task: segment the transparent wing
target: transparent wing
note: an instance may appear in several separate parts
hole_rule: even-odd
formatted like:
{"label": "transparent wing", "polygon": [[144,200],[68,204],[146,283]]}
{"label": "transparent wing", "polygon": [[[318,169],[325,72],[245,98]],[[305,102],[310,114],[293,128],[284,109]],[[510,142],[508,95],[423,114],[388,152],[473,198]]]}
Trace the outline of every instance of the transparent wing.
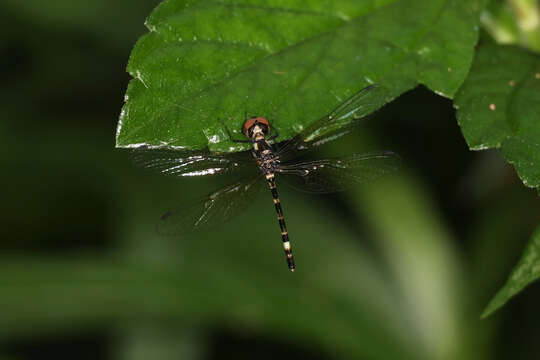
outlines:
{"label": "transparent wing", "polygon": [[360,122],[358,121],[373,112],[387,102],[389,90],[379,85],[372,84],[362,89],[350,97],[328,114],[306,128],[299,134],[289,141],[277,145],[278,150],[278,155],[283,158],[287,158],[294,154],[297,150],[307,149],[315,147],[336,139],[352,131]]}
{"label": "transparent wing", "polygon": [[340,158],[335,158],[280,165],[278,171],[291,186],[301,191],[312,193],[328,193],[344,190],[354,184],[370,182],[394,171],[400,167],[401,163],[400,157],[394,153],[386,151],[377,153],[355,154]]}
{"label": "transparent wing", "polygon": [[179,235],[197,230],[206,229],[219,224],[226,222],[245,209],[252,203],[262,187],[263,181],[262,174],[258,176],[244,179],[217,190],[198,200],[174,210],[166,212],[161,218],[157,228],[159,233],[163,235]]}
{"label": "transparent wing", "polygon": [[229,173],[237,169],[250,165],[256,168],[252,158],[248,152],[218,154],[207,152],[200,152],[167,150],[139,148],[132,151],[130,155],[134,164],[140,167],[150,169],[165,175],[174,176],[203,176]]}

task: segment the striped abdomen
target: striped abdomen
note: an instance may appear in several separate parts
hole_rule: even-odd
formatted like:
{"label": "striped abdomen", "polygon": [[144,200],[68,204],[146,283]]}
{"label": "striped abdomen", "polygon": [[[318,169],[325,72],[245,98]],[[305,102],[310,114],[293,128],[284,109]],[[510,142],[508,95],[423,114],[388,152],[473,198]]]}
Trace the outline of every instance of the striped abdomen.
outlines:
{"label": "striped abdomen", "polygon": [[279,223],[281,230],[282,240],[288,266],[291,272],[294,272],[295,268],[294,260],[291,248],[287,230],[279,198],[277,191],[273,174],[269,174],[267,177],[270,189],[272,193],[274,203],[278,218]]}

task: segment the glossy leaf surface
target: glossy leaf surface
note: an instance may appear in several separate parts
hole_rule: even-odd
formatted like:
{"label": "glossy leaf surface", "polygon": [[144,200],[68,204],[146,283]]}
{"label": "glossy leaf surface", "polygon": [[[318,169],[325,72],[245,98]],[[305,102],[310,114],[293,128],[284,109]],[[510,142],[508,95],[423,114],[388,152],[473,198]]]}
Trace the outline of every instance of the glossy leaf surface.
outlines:
{"label": "glossy leaf surface", "polygon": [[500,148],[505,159],[514,165],[523,183],[530,187],[540,187],[540,121],[540,57],[517,47],[496,45],[486,40],[479,48],[469,76],[455,99],[458,121],[469,147],[474,150],[493,148]]}
{"label": "glossy leaf surface", "polygon": [[213,151],[234,151],[243,147],[229,142],[219,118],[238,134],[246,114],[266,116],[279,131],[282,140],[286,140],[327,113],[370,82],[384,85],[386,93],[371,100],[370,112],[420,83],[440,94],[451,98],[466,76],[473,57],[473,48],[477,39],[477,19],[485,1],[404,1],[256,1],[191,1],[169,0],[157,7],[146,23],[151,32],[142,37],[133,50],[127,71],[134,77],[129,85],[117,132],[117,147],[136,147],[142,144],[159,147],[198,149],[209,148]]}

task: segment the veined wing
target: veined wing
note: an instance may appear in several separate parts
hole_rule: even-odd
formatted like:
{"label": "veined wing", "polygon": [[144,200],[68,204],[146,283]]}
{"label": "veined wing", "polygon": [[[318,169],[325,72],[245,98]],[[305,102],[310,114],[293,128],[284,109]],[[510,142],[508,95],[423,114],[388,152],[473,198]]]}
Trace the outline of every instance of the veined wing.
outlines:
{"label": "veined wing", "polygon": [[226,222],[245,209],[253,202],[262,187],[263,181],[263,175],[257,175],[257,176],[244,179],[212,192],[206,196],[190,204],[187,204],[175,210],[166,212],[161,218],[158,227],[158,232],[163,235],[179,235],[197,230],[204,229]]}
{"label": "veined wing", "polygon": [[132,160],[137,166],[153,170],[165,175],[174,176],[202,176],[229,173],[250,164],[255,168],[253,160],[248,152],[219,154],[208,152],[203,152],[181,151],[141,148],[131,151],[131,156]]}
{"label": "veined wing", "polygon": [[289,184],[298,190],[311,193],[330,193],[344,190],[354,184],[370,182],[394,171],[400,167],[401,163],[400,157],[392,152],[386,151],[377,153],[355,154],[344,157],[318,160],[287,164],[280,164],[278,173],[285,175],[284,177]]}
{"label": "veined wing", "polygon": [[388,90],[380,85],[372,84],[362,89],[347,99],[328,114],[307,127],[299,134],[289,141],[281,145],[278,144],[278,155],[283,158],[286,158],[297,150],[312,148],[334,140],[348,133],[358,125],[358,120],[368,115],[386,103],[388,98]]}

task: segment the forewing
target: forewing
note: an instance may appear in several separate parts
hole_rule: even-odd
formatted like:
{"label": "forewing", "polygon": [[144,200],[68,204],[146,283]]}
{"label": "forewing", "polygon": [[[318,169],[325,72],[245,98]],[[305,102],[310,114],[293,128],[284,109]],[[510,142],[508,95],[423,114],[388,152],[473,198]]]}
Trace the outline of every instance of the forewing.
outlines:
{"label": "forewing", "polygon": [[299,134],[289,141],[278,145],[278,153],[281,158],[289,158],[298,150],[313,148],[334,140],[352,131],[361,122],[358,121],[371,113],[387,102],[389,93],[387,89],[379,85],[372,84],[362,89],[347,99],[327,115],[307,127]]}
{"label": "forewing", "polygon": [[256,168],[255,164],[248,152],[220,154],[208,152],[201,152],[166,150],[156,149],[140,148],[131,151],[131,158],[134,164],[140,167],[152,170],[165,175],[174,176],[202,176],[229,173],[237,169],[251,165]]}
{"label": "forewing", "polygon": [[212,192],[206,196],[194,202],[182,206],[175,210],[169,211],[162,216],[158,225],[158,232],[163,235],[180,235],[189,233],[193,231],[205,229],[226,222],[245,209],[253,202],[262,187],[263,181],[262,174],[255,177],[247,178]]}
{"label": "forewing", "polygon": [[340,158],[335,158],[280,165],[278,171],[291,186],[301,191],[312,193],[329,193],[344,190],[353,185],[373,181],[400,168],[401,161],[400,157],[394,153],[386,151],[377,153],[355,154]]}

